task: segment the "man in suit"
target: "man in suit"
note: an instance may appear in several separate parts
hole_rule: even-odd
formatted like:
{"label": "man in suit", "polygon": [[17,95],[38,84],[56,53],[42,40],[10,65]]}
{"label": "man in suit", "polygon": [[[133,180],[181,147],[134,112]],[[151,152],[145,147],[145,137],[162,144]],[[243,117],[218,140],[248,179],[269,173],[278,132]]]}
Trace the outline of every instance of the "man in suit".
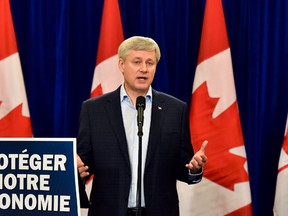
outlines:
{"label": "man in suit", "polygon": [[[116,91],[85,101],[82,105],[78,138],[77,152],[79,156],[77,164],[80,178],[84,179],[93,174],[93,183],[90,197],[89,210],[89,215],[106,216],[125,216],[130,215],[153,216],[179,216],[178,198],[176,186],[176,179],[191,184],[197,183],[202,179],[203,167],[207,160],[205,153],[207,141],[203,142],[201,149],[194,154],[191,143],[187,107],[186,103],[166,94],[154,90],[151,86],[156,70],[156,66],[160,59],[160,50],[156,42],[151,38],[137,36],[126,39],[119,47],[118,52],[119,59],[118,66],[124,77],[124,82]],[[146,107],[144,111],[144,118],[142,144],[141,209],[137,201],[137,183],[139,139],[138,135],[136,100],[138,96],[144,96]]]}

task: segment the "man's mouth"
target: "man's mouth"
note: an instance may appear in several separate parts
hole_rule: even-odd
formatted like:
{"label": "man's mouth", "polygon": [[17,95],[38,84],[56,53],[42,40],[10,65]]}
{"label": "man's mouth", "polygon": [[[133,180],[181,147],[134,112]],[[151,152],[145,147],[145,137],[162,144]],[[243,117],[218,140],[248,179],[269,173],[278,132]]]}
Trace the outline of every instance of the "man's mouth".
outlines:
{"label": "man's mouth", "polygon": [[147,80],[147,77],[139,76],[141,77],[137,77],[138,80]]}

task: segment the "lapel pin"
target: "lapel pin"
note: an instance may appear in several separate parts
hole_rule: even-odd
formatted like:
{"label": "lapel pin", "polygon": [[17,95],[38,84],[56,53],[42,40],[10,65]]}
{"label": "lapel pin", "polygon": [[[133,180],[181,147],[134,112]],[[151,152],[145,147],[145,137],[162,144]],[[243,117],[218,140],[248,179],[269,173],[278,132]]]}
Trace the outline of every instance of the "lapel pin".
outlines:
{"label": "lapel pin", "polygon": [[162,110],[162,107],[158,106],[158,110]]}

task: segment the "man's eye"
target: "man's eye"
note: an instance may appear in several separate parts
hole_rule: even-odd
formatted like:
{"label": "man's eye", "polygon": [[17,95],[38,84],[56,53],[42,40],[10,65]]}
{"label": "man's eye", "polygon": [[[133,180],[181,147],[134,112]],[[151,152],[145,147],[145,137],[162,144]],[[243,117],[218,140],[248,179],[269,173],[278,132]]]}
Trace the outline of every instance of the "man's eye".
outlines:
{"label": "man's eye", "polygon": [[139,61],[134,61],[134,64],[138,65],[142,62]]}
{"label": "man's eye", "polygon": [[152,66],[155,64],[152,62],[147,62],[147,65]]}

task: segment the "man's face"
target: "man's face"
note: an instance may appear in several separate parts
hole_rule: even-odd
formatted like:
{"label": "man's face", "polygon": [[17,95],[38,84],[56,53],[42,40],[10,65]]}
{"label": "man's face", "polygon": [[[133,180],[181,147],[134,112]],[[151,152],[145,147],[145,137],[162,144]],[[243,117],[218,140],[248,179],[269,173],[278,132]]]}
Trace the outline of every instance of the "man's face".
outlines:
{"label": "man's face", "polygon": [[157,64],[156,59],[156,55],[155,51],[143,51],[129,50],[125,62],[123,59],[119,59],[119,67],[124,77],[125,88],[128,94],[136,94],[145,95],[147,92],[154,78],[155,73]]}

